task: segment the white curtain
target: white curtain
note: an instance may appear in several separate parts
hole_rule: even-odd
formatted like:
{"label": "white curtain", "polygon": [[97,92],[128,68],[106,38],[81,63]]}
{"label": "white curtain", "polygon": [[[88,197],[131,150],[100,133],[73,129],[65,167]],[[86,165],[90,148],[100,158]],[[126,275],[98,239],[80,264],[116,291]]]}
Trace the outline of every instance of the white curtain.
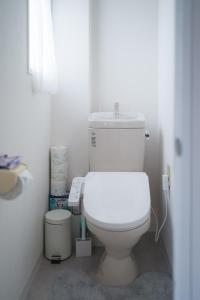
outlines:
{"label": "white curtain", "polygon": [[32,86],[34,92],[43,92],[47,93],[52,94],[56,93],[57,89],[57,68],[56,64],[54,43],[53,26],[51,10],[51,0],[29,0],[29,65],[29,72],[32,76]]}

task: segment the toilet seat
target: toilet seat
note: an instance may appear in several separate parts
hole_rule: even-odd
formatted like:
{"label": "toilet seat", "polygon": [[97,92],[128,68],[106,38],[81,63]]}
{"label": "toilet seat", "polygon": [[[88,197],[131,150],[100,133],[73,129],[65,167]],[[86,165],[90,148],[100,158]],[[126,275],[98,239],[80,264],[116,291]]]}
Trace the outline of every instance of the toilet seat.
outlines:
{"label": "toilet seat", "polygon": [[98,227],[106,230],[115,231],[127,231],[144,225],[150,218],[150,194],[148,176],[143,172],[89,172],[86,177],[84,190],[83,203],[84,214],[87,220]]}

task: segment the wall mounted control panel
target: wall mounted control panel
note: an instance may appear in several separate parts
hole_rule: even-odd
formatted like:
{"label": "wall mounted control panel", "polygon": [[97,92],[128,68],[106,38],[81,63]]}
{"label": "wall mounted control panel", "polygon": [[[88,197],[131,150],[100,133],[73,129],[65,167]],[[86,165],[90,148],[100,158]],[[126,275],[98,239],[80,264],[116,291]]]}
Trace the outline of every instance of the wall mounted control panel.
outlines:
{"label": "wall mounted control panel", "polygon": [[72,184],[69,196],[68,202],[68,206],[71,207],[78,207],[80,204],[80,199],[83,192],[84,182],[85,177],[75,177],[72,182]]}

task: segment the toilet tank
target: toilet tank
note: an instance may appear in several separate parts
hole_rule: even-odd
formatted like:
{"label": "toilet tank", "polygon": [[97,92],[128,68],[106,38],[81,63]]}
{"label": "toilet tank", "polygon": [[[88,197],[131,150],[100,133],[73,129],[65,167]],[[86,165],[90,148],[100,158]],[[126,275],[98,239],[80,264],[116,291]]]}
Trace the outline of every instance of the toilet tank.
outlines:
{"label": "toilet tank", "polygon": [[117,120],[113,114],[114,113],[92,113],[89,117],[89,163],[90,171],[129,171],[143,171],[144,161],[145,139],[145,118],[143,114],[139,113],[120,113]]}

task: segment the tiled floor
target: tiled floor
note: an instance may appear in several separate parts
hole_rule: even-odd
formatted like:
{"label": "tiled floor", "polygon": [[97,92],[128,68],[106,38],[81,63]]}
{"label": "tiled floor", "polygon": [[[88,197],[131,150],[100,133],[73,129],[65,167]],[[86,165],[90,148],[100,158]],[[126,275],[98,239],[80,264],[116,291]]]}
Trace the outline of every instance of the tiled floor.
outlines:
{"label": "tiled floor", "polygon": [[[93,256],[88,258],[77,258],[73,256],[70,258],[57,265],[53,264],[53,265],[47,260],[44,258],[42,261],[40,268],[33,281],[30,289],[27,296],[26,300],[47,300],[49,296],[52,286],[59,275],[68,268],[76,269],[80,264],[84,264],[84,269],[86,266],[88,273],[92,267],[93,269],[97,266],[102,253],[102,248],[95,248],[94,251]],[[139,267],[140,274],[147,272],[160,272],[171,273],[171,271],[163,244],[161,240],[157,243],[154,242],[154,235],[151,233],[147,233],[139,242],[134,249],[134,253]]]}

